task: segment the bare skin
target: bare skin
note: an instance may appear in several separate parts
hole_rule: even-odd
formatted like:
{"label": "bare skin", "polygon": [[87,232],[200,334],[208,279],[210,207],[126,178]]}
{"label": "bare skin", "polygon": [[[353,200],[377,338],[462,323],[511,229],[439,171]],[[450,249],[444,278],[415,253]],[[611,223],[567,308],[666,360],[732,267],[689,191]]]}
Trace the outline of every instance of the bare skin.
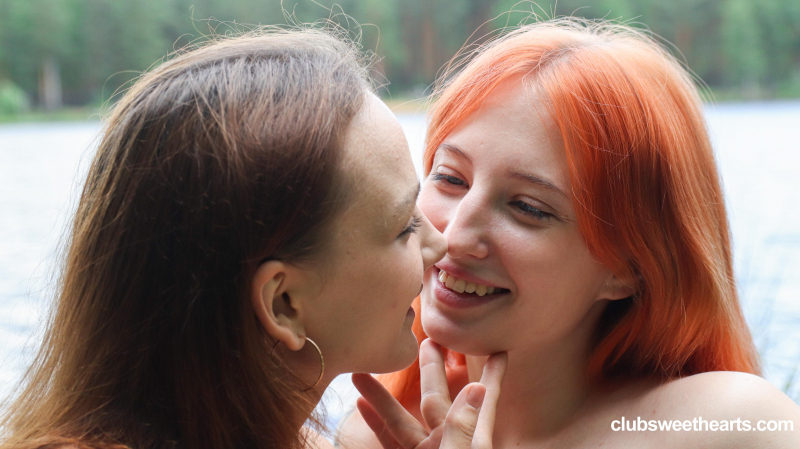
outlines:
{"label": "bare skin", "polygon": [[[415,313],[409,307],[421,289],[423,272],[442,257],[445,250],[445,240],[417,208],[416,201],[419,191],[419,183],[400,124],[385,104],[374,95],[365,93],[365,104],[352,120],[344,139],[342,169],[353,188],[345,210],[334,221],[330,234],[333,240],[318,259],[305,264],[293,264],[278,260],[267,261],[258,267],[251,284],[251,299],[255,314],[269,335],[281,343],[276,346],[274,356],[279,356],[310,386],[317,382],[321,369],[321,358],[307,337],[318,345],[324,358],[324,374],[312,391],[317,402],[332,380],[340,374],[352,372],[388,372],[408,366],[417,356],[417,341],[411,330]],[[309,403],[308,416],[312,413],[315,403]],[[296,424],[299,432],[306,418]]]}
{"label": "bare skin", "polygon": [[[419,203],[433,225],[446,236],[449,248],[445,257],[426,272],[422,301],[424,330],[437,343],[467,355],[468,381],[477,379],[487,355],[506,350],[510,359],[497,409],[493,440],[494,448],[681,447],[722,448],[741,447],[799,447],[800,428],[792,432],[726,431],[612,431],[612,422],[619,419],[672,420],[750,420],[754,427],[759,420],[791,420],[800,427],[800,407],[764,379],[744,373],[711,372],[674,380],[624,380],[599,386],[589,382],[585,367],[592,350],[592,340],[600,315],[608,303],[631,296],[633,280],[618,278],[589,254],[577,225],[569,188],[565,153],[556,124],[519,77],[506,82],[489,96],[480,109],[467,118],[447,137],[434,158],[431,174],[425,181]],[[476,305],[462,306],[469,298],[441,284],[439,271],[502,289],[503,293]],[[342,433],[359,442],[348,449],[382,447],[356,413],[343,426]],[[412,415],[420,412],[412,406]]]}
{"label": "bare skin", "polygon": [[[384,448],[433,449],[470,447],[474,449],[493,449],[492,437],[497,404],[504,375],[507,365],[507,354],[500,353],[490,356],[483,367],[479,383],[471,383],[463,388],[451,403],[445,370],[445,361],[440,346],[427,339],[420,346],[421,400],[419,410],[422,419],[418,419],[402,407],[380,383],[369,375],[353,374],[353,382],[363,396],[357,403],[360,415]],[[343,440],[340,435],[341,446],[348,446],[354,443]]]}
{"label": "bare skin", "polygon": [[[343,169],[353,190],[347,209],[334,221],[331,235],[335,237],[319,261],[303,264],[291,264],[278,260],[267,261],[258,267],[251,286],[251,298],[255,313],[270,336],[279,341],[274,352],[313,387],[313,400],[308,403],[308,416],[331,381],[342,373],[378,373],[395,371],[411,364],[418,354],[417,341],[411,330],[415,312],[409,307],[422,288],[423,273],[442,257],[446,249],[444,238],[421,213],[416,203],[420,188],[402,129],[391,111],[375,95],[369,94],[362,110],[355,116],[345,137]],[[487,386],[477,383],[472,385],[452,404],[440,407],[438,431],[429,435],[421,425],[411,434],[395,431],[394,435],[404,441],[418,441],[420,449],[471,445],[477,420],[493,422],[496,397],[483,406]],[[322,435],[307,434],[310,445],[316,449],[332,448]],[[502,375],[493,375],[486,382],[497,393]],[[317,343],[325,361],[322,376],[320,355],[307,338]],[[304,419],[296,424],[298,432],[310,432],[303,428]]]}

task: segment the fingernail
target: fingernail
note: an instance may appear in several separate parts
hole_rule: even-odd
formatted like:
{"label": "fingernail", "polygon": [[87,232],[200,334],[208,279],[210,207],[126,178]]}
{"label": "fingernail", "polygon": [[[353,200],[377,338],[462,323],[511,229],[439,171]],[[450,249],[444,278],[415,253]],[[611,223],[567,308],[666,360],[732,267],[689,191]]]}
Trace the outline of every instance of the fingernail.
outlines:
{"label": "fingernail", "polygon": [[470,390],[467,395],[467,403],[474,408],[480,408],[485,397],[486,389],[478,385],[474,385],[470,386]]}

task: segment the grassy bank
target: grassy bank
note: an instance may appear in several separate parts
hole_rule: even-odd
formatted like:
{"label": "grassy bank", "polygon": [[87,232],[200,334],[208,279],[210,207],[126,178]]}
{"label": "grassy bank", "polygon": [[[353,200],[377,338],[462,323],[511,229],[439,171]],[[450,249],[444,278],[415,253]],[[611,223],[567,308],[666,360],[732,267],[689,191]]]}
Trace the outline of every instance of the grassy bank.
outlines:
{"label": "grassy bank", "polygon": [[31,122],[35,123],[50,122],[76,122],[99,121],[101,116],[99,108],[89,107],[73,107],[69,108],[65,108],[55,111],[31,111],[14,115],[0,115],[0,123],[26,123]]}
{"label": "grassy bank", "polygon": [[[766,102],[784,100],[800,100],[800,87],[795,91],[785,90],[778,94],[763,92],[755,92],[745,93],[740,90],[713,88],[702,93],[703,100],[707,103],[735,103],[758,102]],[[399,96],[382,99],[390,108],[394,112],[398,114],[422,114],[426,113],[430,106],[430,99],[417,99]]]}
{"label": "grassy bank", "polygon": [[[99,121],[101,117],[100,109],[96,107],[71,107],[49,112],[36,110],[14,115],[0,115],[0,124],[17,123],[74,122],[84,122]],[[774,92],[768,96],[765,92],[752,92],[746,95],[740,90],[729,90],[713,88],[709,92],[705,92],[703,96],[705,101],[712,100],[716,103],[761,101],[766,102],[774,100],[800,99],[800,86],[797,90],[785,89],[776,96]],[[383,100],[395,114],[425,114],[430,107],[430,100],[426,98],[421,99],[403,96],[384,97]]]}

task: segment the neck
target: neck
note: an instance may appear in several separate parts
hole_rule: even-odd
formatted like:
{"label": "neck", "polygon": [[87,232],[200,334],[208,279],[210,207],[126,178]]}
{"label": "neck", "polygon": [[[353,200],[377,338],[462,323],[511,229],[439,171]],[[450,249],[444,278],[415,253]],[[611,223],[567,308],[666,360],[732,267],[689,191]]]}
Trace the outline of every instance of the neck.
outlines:
{"label": "neck", "polygon": [[318,385],[311,390],[305,393],[308,402],[304,406],[304,413],[298,416],[299,420],[293,424],[296,429],[298,433],[305,431],[303,427],[312,414],[314,410],[320,402],[325,391],[334,378],[328,379],[327,374],[320,382]]}
{"label": "neck", "polygon": [[[301,411],[303,412],[297,416],[298,421],[292,424],[298,433],[304,431],[303,427],[306,422],[311,416],[314,410],[320,402],[325,391],[330,384],[340,373],[328,366],[320,366],[323,362],[316,351],[304,348],[296,352],[292,352],[284,349],[282,344],[279,350],[284,351],[282,355],[287,362],[289,369],[299,377],[302,384],[297,390],[302,390],[314,386],[307,391],[301,393],[305,400],[302,405]],[[320,379],[320,370],[324,367],[322,376]],[[311,345],[304,345],[310,348]],[[318,384],[314,385],[319,380]]]}
{"label": "neck", "polygon": [[[497,412],[493,438],[495,447],[512,447],[519,443],[543,440],[554,435],[570,423],[589,397],[591,390],[587,373],[587,364],[591,353],[593,333],[605,304],[599,301],[568,336],[551,343],[516,348],[508,350],[509,362],[502,386]],[[466,356],[470,382],[478,381],[487,357]]]}

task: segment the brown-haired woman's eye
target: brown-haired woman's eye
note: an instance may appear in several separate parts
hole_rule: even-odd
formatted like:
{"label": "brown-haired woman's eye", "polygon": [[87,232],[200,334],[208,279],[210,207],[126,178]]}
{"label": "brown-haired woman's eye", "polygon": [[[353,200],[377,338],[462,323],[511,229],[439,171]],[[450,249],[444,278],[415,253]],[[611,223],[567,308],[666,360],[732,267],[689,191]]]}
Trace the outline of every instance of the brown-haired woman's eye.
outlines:
{"label": "brown-haired woman's eye", "polygon": [[422,222],[421,218],[417,215],[413,215],[410,225],[406,228],[399,234],[398,238],[415,233],[416,233],[417,229],[421,226]]}

